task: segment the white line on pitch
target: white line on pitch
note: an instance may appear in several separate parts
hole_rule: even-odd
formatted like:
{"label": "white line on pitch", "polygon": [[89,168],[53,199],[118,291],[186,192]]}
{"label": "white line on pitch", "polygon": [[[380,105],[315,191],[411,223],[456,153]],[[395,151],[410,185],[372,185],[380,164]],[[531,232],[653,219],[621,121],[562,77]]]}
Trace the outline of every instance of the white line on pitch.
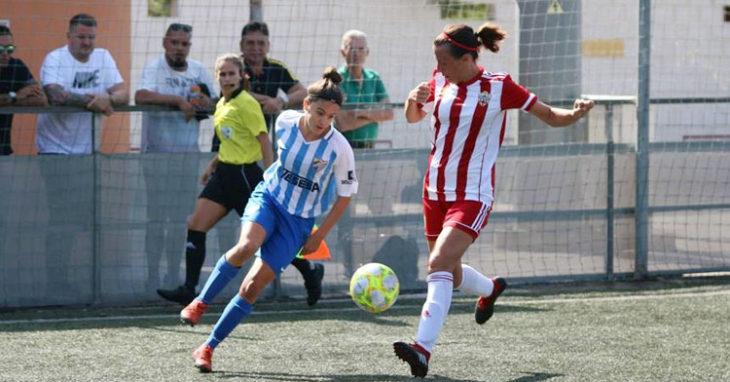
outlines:
{"label": "white line on pitch", "polygon": [[[574,298],[525,300],[521,301],[508,301],[503,305],[521,305],[590,302],[621,301],[651,300],[670,298],[704,297],[730,294],[730,290],[684,293],[645,295],[621,296]],[[66,318],[44,319],[29,319],[0,321],[0,326],[5,325],[30,324],[83,322],[116,321],[152,319],[178,319],[178,315],[166,314],[155,314],[151,315],[135,315],[117,316]],[[306,313],[326,313],[348,311],[360,311],[353,306],[352,308],[329,308],[311,309],[277,310],[257,312],[252,312],[252,315],[276,315]],[[409,305],[401,304],[392,307],[391,310],[410,309],[421,304],[413,304]]]}

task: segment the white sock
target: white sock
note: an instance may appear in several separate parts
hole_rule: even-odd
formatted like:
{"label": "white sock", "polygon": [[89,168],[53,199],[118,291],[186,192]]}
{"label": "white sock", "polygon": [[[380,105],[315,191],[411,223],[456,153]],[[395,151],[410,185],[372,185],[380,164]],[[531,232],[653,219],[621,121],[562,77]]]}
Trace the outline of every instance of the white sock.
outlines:
{"label": "white sock", "polygon": [[494,289],[494,282],[490,279],[480,273],[475,269],[466,264],[462,264],[462,282],[457,288],[465,293],[485,297],[491,295]]}
{"label": "white sock", "polygon": [[430,353],[436,342],[449,311],[453,292],[453,276],[451,272],[440,271],[427,275],[427,281],[428,289],[427,298],[423,306],[415,341],[426,350]]}

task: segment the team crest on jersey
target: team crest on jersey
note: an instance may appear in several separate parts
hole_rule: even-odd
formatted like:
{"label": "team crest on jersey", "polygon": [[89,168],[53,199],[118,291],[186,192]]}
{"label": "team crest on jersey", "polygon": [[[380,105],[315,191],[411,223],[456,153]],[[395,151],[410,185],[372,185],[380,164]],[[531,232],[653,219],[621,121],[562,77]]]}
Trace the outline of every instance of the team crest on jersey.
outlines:
{"label": "team crest on jersey", "polygon": [[313,162],[312,163],[313,167],[320,168],[325,166],[329,163],[328,162],[320,158],[314,158]]}
{"label": "team crest on jersey", "polygon": [[221,129],[221,134],[225,137],[229,139],[232,139],[233,131],[232,127],[226,126],[221,126],[220,131]]}
{"label": "team crest on jersey", "polygon": [[479,94],[478,101],[481,106],[485,106],[489,101],[491,97],[489,93],[485,91],[484,91]]}

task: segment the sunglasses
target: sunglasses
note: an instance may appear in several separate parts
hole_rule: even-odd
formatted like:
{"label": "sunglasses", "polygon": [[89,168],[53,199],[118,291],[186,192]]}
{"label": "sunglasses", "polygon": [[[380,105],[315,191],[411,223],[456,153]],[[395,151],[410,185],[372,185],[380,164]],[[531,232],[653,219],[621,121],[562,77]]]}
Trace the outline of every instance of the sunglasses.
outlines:
{"label": "sunglasses", "polygon": [[181,30],[187,33],[191,33],[193,28],[189,25],[180,23],[172,23],[169,27],[168,29],[173,31],[177,31]]}
{"label": "sunglasses", "polygon": [[6,53],[8,54],[12,54],[16,49],[15,45],[11,45],[13,44],[9,45],[0,45],[0,54]]}

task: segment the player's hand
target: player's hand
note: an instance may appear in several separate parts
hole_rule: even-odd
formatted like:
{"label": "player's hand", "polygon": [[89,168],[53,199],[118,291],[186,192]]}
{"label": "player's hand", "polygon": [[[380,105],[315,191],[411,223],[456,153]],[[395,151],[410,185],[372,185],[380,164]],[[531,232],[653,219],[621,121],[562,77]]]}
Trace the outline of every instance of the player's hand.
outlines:
{"label": "player's hand", "polygon": [[429,96],[430,92],[430,87],[428,82],[422,82],[415,88],[409,93],[408,99],[419,104],[425,104]]}
{"label": "player's hand", "polygon": [[211,168],[206,168],[206,169],[199,179],[201,185],[207,185],[207,184],[210,179],[212,175],[213,171]]}
{"label": "player's hand", "polygon": [[102,113],[109,116],[114,112],[111,102],[111,97],[107,92],[102,94],[93,95],[90,101],[86,104],[86,108],[93,111]]}
{"label": "player's hand", "polygon": [[576,114],[581,117],[589,112],[595,104],[594,100],[579,99],[575,99],[573,106],[573,110],[574,114]]}
{"label": "player's hand", "polygon": [[283,103],[280,99],[266,96],[262,96],[262,100],[259,102],[261,103],[263,112],[267,114],[274,114],[279,112],[283,108]]}
{"label": "player's hand", "polygon": [[27,86],[22,88],[17,92],[16,96],[18,100],[22,100],[31,97],[38,97],[42,95],[43,91],[39,84]]}
{"label": "player's hand", "polygon": [[197,110],[205,110],[213,106],[213,102],[211,98],[206,95],[201,93],[197,96],[195,100],[196,102],[193,104]]}
{"label": "player's hand", "polygon": [[315,232],[309,237],[302,248],[301,254],[304,255],[316,251],[319,247],[324,237]]}
{"label": "player's hand", "polygon": [[179,102],[178,104],[178,108],[183,112],[185,119],[186,122],[193,118],[195,114],[196,109],[195,106],[183,98],[181,97]]}

